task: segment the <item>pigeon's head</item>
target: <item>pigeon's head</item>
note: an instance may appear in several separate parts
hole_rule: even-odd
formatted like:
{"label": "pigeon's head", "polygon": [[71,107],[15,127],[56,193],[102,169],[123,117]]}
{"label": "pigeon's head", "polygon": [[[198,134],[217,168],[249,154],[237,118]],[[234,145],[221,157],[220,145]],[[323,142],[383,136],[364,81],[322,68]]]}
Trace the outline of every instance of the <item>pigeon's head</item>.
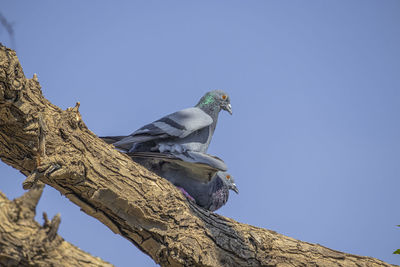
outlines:
{"label": "pigeon's head", "polygon": [[239,191],[235,183],[234,179],[229,173],[225,172],[218,171],[217,174],[228,188],[238,194],[239,192]]}
{"label": "pigeon's head", "polygon": [[228,111],[232,116],[232,108],[230,103],[230,99],[228,94],[221,90],[215,90],[208,92],[201,98],[199,102],[196,106],[200,107],[201,108],[210,107],[219,108],[218,110],[222,109]]}

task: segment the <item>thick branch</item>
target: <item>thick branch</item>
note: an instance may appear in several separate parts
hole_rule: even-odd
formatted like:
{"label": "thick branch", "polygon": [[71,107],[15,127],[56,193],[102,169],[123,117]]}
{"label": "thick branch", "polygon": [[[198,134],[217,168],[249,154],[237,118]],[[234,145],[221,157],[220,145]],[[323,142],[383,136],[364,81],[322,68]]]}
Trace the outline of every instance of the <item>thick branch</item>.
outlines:
{"label": "thick branch", "polygon": [[44,184],[34,187],[22,196],[12,201],[8,200],[5,195],[0,192],[0,266],[64,266],[79,267],[83,265],[88,266],[113,266],[105,262],[100,259],[80,250],[80,249],[65,241],[57,234],[57,229],[60,222],[60,217],[56,215],[54,219],[50,222],[46,220],[43,226],[39,225],[34,219],[36,206],[40,198]]}
{"label": "thick branch", "polygon": [[275,232],[239,223],[235,221],[201,209],[187,202],[177,189],[167,181],[158,177],[135,163],[127,156],[119,152],[96,137],[83,123],[77,107],[64,111],[53,105],[43,97],[37,79],[26,79],[15,53],[11,50],[2,47],[0,53],[0,159],[29,176],[26,187],[40,180],[57,189],[85,212],[101,221],[113,231],[125,237],[163,266],[306,266],[391,266],[377,259],[347,254],[284,236]]}

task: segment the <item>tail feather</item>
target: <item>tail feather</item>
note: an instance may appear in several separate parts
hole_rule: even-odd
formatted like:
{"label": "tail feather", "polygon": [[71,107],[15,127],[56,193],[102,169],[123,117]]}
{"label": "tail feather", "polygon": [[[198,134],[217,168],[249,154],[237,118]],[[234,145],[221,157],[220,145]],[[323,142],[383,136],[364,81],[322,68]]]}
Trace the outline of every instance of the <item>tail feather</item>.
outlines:
{"label": "tail feather", "polygon": [[98,137],[107,143],[110,144],[112,144],[121,140],[126,137],[128,136],[100,136],[102,137]]}

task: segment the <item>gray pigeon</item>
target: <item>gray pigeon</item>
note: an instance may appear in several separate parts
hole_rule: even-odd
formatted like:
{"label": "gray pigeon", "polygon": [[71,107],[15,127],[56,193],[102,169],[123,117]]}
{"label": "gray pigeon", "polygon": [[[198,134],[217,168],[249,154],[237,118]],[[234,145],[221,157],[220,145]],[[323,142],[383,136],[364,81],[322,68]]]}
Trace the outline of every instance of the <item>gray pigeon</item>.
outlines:
{"label": "gray pigeon", "polygon": [[234,181],[233,177],[226,172],[219,171],[209,183],[205,184],[200,183],[195,186],[188,182],[188,180],[183,180],[175,184],[178,188],[182,188],[186,191],[190,199],[190,195],[194,199],[196,204],[210,211],[214,211],[220,208],[225,205],[228,200],[229,196],[229,190],[232,190],[238,194],[239,192]]}
{"label": "gray pigeon", "polygon": [[219,113],[221,109],[225,110],[232,114],[232,110],[229,97],[223,90],[214,90],[207,93],[203,96],[195,107],[184,109],[168,115],[158,120],[144,126],[131,134],[127,136],[115,136],[101,137],[106,143],[111,143],[117,148],[125,152],[162,152],[181,153],[187,151],[192,151],[205,153],[207,150],[216,127]]}
{"label": "gray pigeon", "polygon": [[[224,163],[221,159],[205,154],[197,152],[186,152],[190,153],[188,156],[182,157],[186,153],[178,154],[146,152],[127,153],[134,161],[142,165],[151,171],[168,180],[180,189],[189,199],[194,201],[198,205],[210,211],[214,211],[226,204],[229,196],[229,189],[238,193],[233,177],[224,171],[226,167]],[[191,162],[184,161],[189,157]]]}

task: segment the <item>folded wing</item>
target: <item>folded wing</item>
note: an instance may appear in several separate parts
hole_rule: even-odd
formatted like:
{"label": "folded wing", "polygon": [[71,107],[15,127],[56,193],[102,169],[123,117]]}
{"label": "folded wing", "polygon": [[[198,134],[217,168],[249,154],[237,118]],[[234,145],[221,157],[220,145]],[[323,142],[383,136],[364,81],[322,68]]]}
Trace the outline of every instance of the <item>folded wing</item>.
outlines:
{"label": "folded wing", "polygon": [[142,127],[128,136],[117,136],[99,137],[108,142],[115,140],[117,141],[113,142],[114,146],[120,149],[129,151],[135,144],[151,141],[156,141],[168,138],[184,138],[196,131],[212,124],[213,120],[211,117],[199,108],[195,107],[191,107],[168,115],[160,119]]}
{"label": "folded wing", "polygon": [[204,183],[209,183],[218,171],[226,171],[227,167],[224,162],[220,159],[211,155],[198,152],[186,151],[188,152],[174,154],[168,153],[146,152],[141,152],[127,153],[132,159],[171,181],[171,179],[189,179],[198,181]]}

